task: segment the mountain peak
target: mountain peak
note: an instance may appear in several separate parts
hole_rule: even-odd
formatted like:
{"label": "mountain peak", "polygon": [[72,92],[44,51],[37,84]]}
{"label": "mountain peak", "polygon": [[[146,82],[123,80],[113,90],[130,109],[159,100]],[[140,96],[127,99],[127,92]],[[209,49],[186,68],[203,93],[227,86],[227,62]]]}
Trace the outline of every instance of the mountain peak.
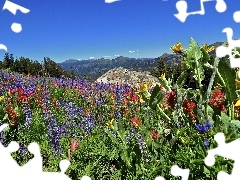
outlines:
{"label": "mountain peak", "polygon": [[69,59],[63,62],[61,63],[73,63],[81,61],[77,59]]}

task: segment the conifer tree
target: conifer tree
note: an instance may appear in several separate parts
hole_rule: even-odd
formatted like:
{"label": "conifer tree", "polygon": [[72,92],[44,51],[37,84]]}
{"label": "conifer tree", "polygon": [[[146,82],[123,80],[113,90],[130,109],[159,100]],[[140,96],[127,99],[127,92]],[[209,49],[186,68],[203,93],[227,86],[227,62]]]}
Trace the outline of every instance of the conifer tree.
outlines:
{"label": "conifer tree", "polygon": [[159,57],[158,63],[157,67],[152,69],[151,74],[152,75],[156,77],[160,77],[164,72],[166,75],[167,70],[167,66],[165,62],[164,58],[161,58]]}

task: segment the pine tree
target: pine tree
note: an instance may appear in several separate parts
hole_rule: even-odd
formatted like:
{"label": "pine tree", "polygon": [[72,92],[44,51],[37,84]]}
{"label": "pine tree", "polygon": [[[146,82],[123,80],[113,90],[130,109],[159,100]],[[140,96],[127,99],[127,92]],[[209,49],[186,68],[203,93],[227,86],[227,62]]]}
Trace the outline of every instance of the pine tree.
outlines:
{"label": "pine tree", "polygon": [[166,65],[165,60],[166,59],[162,58],[159,57],[158,63],[157,67],[152,69],[151,74],[152,75],[156,77],[160,77],[164,72],[166,75],[167,70],[167,66]]}
{"label": "pine tree", "polygon": [[7,69],[8,68],[10,67],[11,61],[9,54],[10,53],[5,53],[5,55],[3,61],[3,67]]}

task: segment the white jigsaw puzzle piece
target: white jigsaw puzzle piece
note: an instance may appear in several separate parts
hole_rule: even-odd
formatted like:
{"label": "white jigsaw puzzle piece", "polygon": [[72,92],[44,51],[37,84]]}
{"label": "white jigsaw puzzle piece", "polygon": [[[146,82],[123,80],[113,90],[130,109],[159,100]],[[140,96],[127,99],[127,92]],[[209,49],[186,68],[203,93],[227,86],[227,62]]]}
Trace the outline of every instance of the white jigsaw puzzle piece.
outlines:
{"label": "white jigsaw puzzle piece", "polygon": [[215,163],[215,155],[218,155],[235,161],[233,166],[232,173],[230,174],[226,174],[228,173],[222,171],[218,173],[217,179],[220,180],[224,180],[229,179],[227,180],[235,179],[239,179],[240,175],[240,170],[239,172],[240,166],[240,157],[238,154],[240,147],[240,139],[237,139],[229,143],[225,143],[225,137],[223,133],[219,133],[214,136],[215,141],[218,143],[218,147],[210,150],[208,150],[208,154],[204,161],[207,166],[213,166]]}
{"label": "white jigsaw puzzle piece", "polygon": [[0,49],[7,51],[7,49],[6,45],[2,44],[0,44]]}
{"label": "white jigsaw puzzle piece", "polygon": [[117,2],[122,0],[105,0],[105,3],[112,3]]}
{"label": "white jigsaw puzzle piece", "polygon": [[[12,152],[16,152],[19,148],[19,144],[18,143],[13,141],[7,146],[9,147],[4,147],[0,142],[0,178],[9,180],[22,179],[26,180],[39,179],[51,180],[55,179],[62,180],[71,180],[65,173],[71,163],[67,160],[62,160],[59,164],[61,171],[60,173],[56,172],[43,172],[42,165],[42,159],[39,145],[36,143],[32,143],[28,146],[28,150],[33,154],[34,154],[34,158],[24,165],[25,166],[20,167],[18,163],[12,158],[11,154]],[[9,124],[2,124],[4,125],[0,126],[0,131],[2,131],[9,126],[7,125]]]}
{"label": "white jigsaw puzzle piece", "polygon": [[[11,12],[12,14],[16,15],[17,10],[18,10],[25,14],[30,12],[30,10],[21,6],[11,2],[8,0],[6,0],[2,10],[7,10]],[[20,33],[22,30],[22,25],[18,23],[14,22],[15,23],[12,23],[11,27],[12,31],[16,33]]]}
{"label": "white jigsaw puzzle piece", "polygon": [[233,54],[232,56],[232,49],[237,48],[235,47],[240,47],[240,42],[239,38],[238,40],[233,40],[233,32],[232,28],[228,27],[226,28],[224,28],[222,32],[226,33],[228,45],[228,47],[220,46],[216,48],[216,56],[221,58],[222,57],[227,56],[225,55],[229,55],[230,60],[230,64],[231,68],[235,68],[240,67],[240,60],[239,58],[235,58]]}
{"label": "white jigsaw puzzle piece", "polygon": [[[65,173],[68,168],[70,164],[71,163],[67,160],[62,160],[59,164],[61,171],[60,173],[54,172],[42,172],[40,175],[41,179],[52,180],[52,179],[65,180],[72,180],[66,175],[65,174]],[[35,177],[31,177],[32,180]]]}
{"label": "white jigsaw puzzle piece", "polygon": [[[16,152],[19,148],[19,144],[18,143],[13,141],[7,146],[9,147],[4,147],[0,142],[0,173],[1,175],[6,173],[6,177],[9,179],[11,179],[16,178],[16,174],[20,173],[19,172],[19,166],[17,162],[12,158],[11,154],[12,152]],[[3,131],[7,126],[8,128],[8,124],[4,124],[0,127],[0,131]],[[14,174],[13,172],[14,169]]]}
{"label": "white jigsaw puzzle piece", "polygon": [[175,165],[171,167],[171,174],[174,176],[181,176],[182,178],[182,180],[188,180],[189,175],[190,171],[189,169],[182,169],[178,167],[180,166]]}
{"label": "white jigsaw puzzle piece", "polygon": [[240,11],[236,11],[235,13],[234,11],[233,18],[236,23],[240,23]]}
{"label": "white jigsaw puzzle piece", "polygon": [[215,9],[220,13],[226,12],[227,6],[224,0],[200,0],[200,5],[201,9],[199,11],[191,12],[187,12],[188,5],[186,1],[184,0],[180,0],[176,2],[176,9],[178,10],[178,14],[174,14],[174,16],[182,22],[184,23],[189,15],[197,15],[195,14],[203,15],[205,14],[204,3],[207,2],[212,1],[216,1],[216,4]]}
{"label": "white jigsaw puzzle piece", "polygon": [[17,10],[19,10],[23,13],[25,13],[25,14],[30,12],[30,10],[21,6],[11,2],[12,1],[6,0],[2,10],[9,10],[12,14],[16,15]]}
{"label": "white jigsaw puzzle piece", "polygon": [[83,180],[90,180],[92,179],[88,176],[84,176],[80,179]]}
{"label": "white jigsaw puzzle piece", "polygon": [[29,160],[25,165],[21,167],[22,169],[22,171],[27,171],[33,173],[42,173],[43,169],[42,166],[42,159],[40,151],[40,148],[38,144],[33,142],[34,143],[31,143],[28,147],[28,151],[34,155],[33,159]]}
{"label": "white jigsaw puzzle piece", "polygon": [[[181,176],[181,180],[188,180],[189,175],[190,171],[189,169],[182,169],[177,165],[175,165],[171,167],[171,174],[174,176]],[[154,179],[156,180],[165,180],[165,178],[161,176],[159,176]]]}
{"label": "white jigsaw puzzle piece", "polygon": [[161,176],[159,176],[154,179],[155,180],[164,180],[166,179]]}

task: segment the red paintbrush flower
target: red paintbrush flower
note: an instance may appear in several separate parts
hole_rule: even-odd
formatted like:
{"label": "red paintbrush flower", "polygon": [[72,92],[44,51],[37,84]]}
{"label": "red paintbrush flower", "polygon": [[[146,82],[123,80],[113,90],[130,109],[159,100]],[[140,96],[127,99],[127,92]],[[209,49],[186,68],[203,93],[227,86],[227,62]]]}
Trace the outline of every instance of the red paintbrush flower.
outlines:
{"label": "red paintbrush flower", "polygon": [[20,96],[24,95],[24,90],[22,88],[18,88],[17,90],[18,94],[18,96]]}
{"label": "red paintbrush flower", "polygon": [[140,125],[140,121],[137,117],[133,117],[132,119],[131,117],[131,122],[132,126],[137,127]]}
{"label": "red paintbrush flower", "polygon": [[184,114],[185,112],[187,116],[188,115],[192,120],[193,122],[195,120],[196,116],[194,112],[194,108],[196,107],[196,103],[192,102],[191,103],[188,99],[184,99],[182,106],[184,111]]}
{"label": "red paintbrush flower", "polygon": [[209,102],[211,105],[215,107],[224,112],[226,109],[224,105],[223,104],[225,95],[224,92],[221,91],[221,90],[217,90],[213,92],[211,96],[211,98]]}
{"label": "red paintbrush flower", "polygon": [[52,101],[54,104],[57,100],[57,98],[53,98]]}
{"label": "red paintbrush flower", "polygon": [[160,134],[156,131],[152,131],[151,134],[151,138],[154,140],[158,139],[160,136]]}
{"label": "red paintbrush flower", "polygon": [[171,91],[166,94],[167,104],[173,109],[175,107],[176,99],[176,93],[173,91]]}
{"label": "red paintbrush flower", "polygon": [[124,113],[124,115],[130,114],[129,113],[129,109],[125,109],[123,113]]}
{"label": "red paintbrush flower", "polygon": [[131,101],[135,103],[135,102],[139,102],[139,96],[135,95],[133,95],[131,99]]}
{"label": "red paintbrush flower", "polygon": [[15,110],[11,107],[7,109],[7,113],[10,119],[10,125],[15,125],[16,121],[18,117],[18,114],[13,111]]}
{"label": "red paintbrush flower", "polygon": [[70,143],[68,151],[68,157],[71,162],[71,152],[73,152],[79,148],[79,142],[78,144],[77,140],[72,140]]}

